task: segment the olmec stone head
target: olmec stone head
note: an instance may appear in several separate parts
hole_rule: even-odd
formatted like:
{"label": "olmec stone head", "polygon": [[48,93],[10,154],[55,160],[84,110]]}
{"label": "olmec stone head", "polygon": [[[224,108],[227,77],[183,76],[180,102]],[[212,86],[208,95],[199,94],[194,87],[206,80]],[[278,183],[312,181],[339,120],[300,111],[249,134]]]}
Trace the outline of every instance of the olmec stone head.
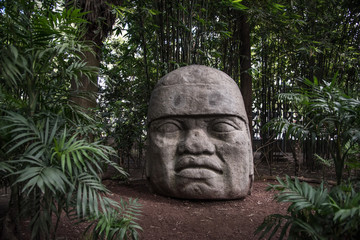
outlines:
{"label": "olmec stone head", "polygon": [[154,192],[167,196],[191,199],[229,199],[242,198],[250,192],[253,178],[253,160],[248,122],[241,93],[235,82],[227,75],[219,70],[199,65],[192,65],[174,70],[162,78],[156,85],[151,97],[148,112],[148,141],[146,175]]}

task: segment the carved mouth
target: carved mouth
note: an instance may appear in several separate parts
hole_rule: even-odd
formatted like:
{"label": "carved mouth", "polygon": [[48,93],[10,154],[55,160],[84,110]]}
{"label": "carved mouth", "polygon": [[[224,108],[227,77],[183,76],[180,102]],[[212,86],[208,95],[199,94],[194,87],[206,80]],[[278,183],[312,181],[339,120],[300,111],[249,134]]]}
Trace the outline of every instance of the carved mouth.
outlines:
{"label": "carved mouth", "polygon": [[189,156],[181,158],[180,158],[175,165],[175,169],[176,175],[187,178],[198,179],[203,179],[212,178],[218,176],[219,174],[223,174],[221,163],[216,159],[209,157],[192,157],[194,156],[188,157]]}

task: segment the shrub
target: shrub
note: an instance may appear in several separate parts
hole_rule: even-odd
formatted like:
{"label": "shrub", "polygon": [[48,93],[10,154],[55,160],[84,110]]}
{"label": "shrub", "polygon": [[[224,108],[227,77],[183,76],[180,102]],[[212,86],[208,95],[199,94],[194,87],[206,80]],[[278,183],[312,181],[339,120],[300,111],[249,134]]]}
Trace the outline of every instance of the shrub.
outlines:
{"label": "shrub", "polygon": [[280,99],[290,101],[292,109],[299,113],[299,121],[295,122],[291,122],[287,119],[283,118],[274,119],[265,126],[278,134],[285,133],[287,137],[298,140],[303,141],[311,139],[313,143],[317,140],[322,139],[327,142],[330,159],[324,159],[333,163],[334,168],[336,175],[338,185],[342,180],[344,167],[347,166],[355,168],[359,168],[359,162],[358,157],[354,158],[353,156],[357,156],[359,152],[360,132],[360,101],[346,94],[341,90],[337,81],[337,76],[334,76],[331,82],[322,81],[321,84],[315,77],[313,82],[307,79],[302,80],[303,87],[298,89],[292,93],[284,93],[279,95]]}
{"label": "shrub", "polygon": [[313,239],[317,240],[340,239],[359,239],[360,235],[360,193],[355,191],[354,187],[350,184],[346,185],[339,185],[329,190],[324,187],[324,183],[315,188],[304,182],[300,182],[296,177],[293,182],[287,175],[285,181],[277,178],[279,184],[269,186],[268,190],[275,190],[279,192],[274,198],[279,202],[286,202],[291,203],[287,210],[288,215],[273,214],[266,217],[263,222],[256,230],[254,234],[260,234],[259,239],[263,239],[266,235],[269,240],[277,233],[280,232],[280,240],[285,238],[290,239]]}
{"label": "shrub", "polygon": [[[102,144],[96,136],[101,132],[90,110],[79,109],[71,100],[70,87],[71,83],[80,84],[79,80],[81,76],[91,77],[95,85],[97,68],[89,67],[83,60],[83,53],[90,50],[89,43],[85,43],[81,40],[82,26],[85,22],[79,9],[65,8],[56,1],[47,1],[46,5],[36,1],[16,0],[12,1],[0,1],[0,31],[4,34],[0,34],[0,168],[1,184],[11,188],[11,193],[7,224],[20,228],[20,218],[30,218],[31,239],[55,239],[59,220],[63,211],[69,216],[74,214],[79,221],[102,219],[105,215],[110,221],[101,225],[113,230],[124,232],[133,238],[137,237],[136,230],[141,228],[134,222],[137,212],[127,211],[124,215],[120,205],[107,197],[108,191],[102,183],[100,177],[103,165],[112,165],[122,176],[127,174],[109,158],[115,150]],[[111,225],[112,218],[125,220],[131,219],[131,224]],[[140,207],[136,202],[129,202],[129,209]],[[55,223],[51,220],[53,216],[57,217]],[[7,239],[13,236],[0,236]],[[19,233],[16,228],[12,234]],[[80,97],[90,97],[86,94]]]}

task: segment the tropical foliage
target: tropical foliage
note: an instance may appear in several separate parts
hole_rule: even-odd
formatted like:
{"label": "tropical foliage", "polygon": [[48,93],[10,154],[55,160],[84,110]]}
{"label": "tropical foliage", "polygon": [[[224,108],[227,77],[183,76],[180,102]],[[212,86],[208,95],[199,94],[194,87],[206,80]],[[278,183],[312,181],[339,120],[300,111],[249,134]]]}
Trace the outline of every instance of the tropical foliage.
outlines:
{"label": "tropical foliage", "polygon": [[[84,140],[78,140],[76,131],[66,128],[59,118],[52,118],[48,116],[41,118],[35,123],[32,118],[28,119],[19,114],[10,112],[2,118],[7,123],[6,127],[9,131],[11,140],[8,144],[9,148],[7,154],[13,156],[6,162],[15,169],[9,174],[14,180],[11,185],[19,187],[21,198],[25,200],[25,204],[20,206],[23,212],[19,212],[23,216],[31,216],[32,239],[40,235],[47,237],[51,234],[55,237],[57,225],[63,211],[69,214],[75,209],[78,219],[99,215],[99,204],[102,212],[106,212],[109,207],[116,204],[104,195],[109,192],[102,184],[97,174],[102,172],[100,164],[111,164],[124,174],[123,170],[110,161],[108,156],[113,153],[112,149],[96,142],[90,143]],[[55,225],[51,222],[53,213],[57,218]]]}
{"label": "tropical foliage", "polygon": [[[359,168],[358,160],[356,161],[352,156],[357,153],[360,141],[360,101],[347,95],[340,90],[338,84],[336,75],[330,83],[325,82],[319,83],[315,77],[313,82],[306,79],[302,81],[302,87],[297,89],[292,93],[287,93],[279,94],[279,98],[289,101],[292,109],[299,113],[298,119],[289,120],[285,118],[277,118],[268,123],[267,127],[279,134],[284,132],[288,138],[303,141],[307,139],[314,141],[325,141],[329,147],[330,159],[334,164],[338,184],[340,184],[343,175],[343,171],[346,164],[350,167]],[[322,160],[327,156],[317,156]]]}
{"label": "tropical foliage", "polygon": [[[105,81],[102,110],[107,126],[107,132],[116,139],[125,159],[128,158],[129,146],[143,146],[147,103],[151,92],[157,80],[173,69],[190,64],[204,64],[227,72],[241,87],[243,95],[250,94],[250,106],[254,112],[249,117],[253,116],[254,136],[264,144],[273,136],[272,132],[262,127],[271,119],[282,116],[291,120],[297,114],[285,100],[276,97],[278,93],[286,93],[299,86],[297,79],[317,79],[331,82],[333,76],[338,72],[337,85],[346,93],[355,98],[358,92],[359,84],[357,71],[359,64],[360,44],[358,23],[360,10],[359,4],[352,0],[334,1],[315,0],[310,3],[299,1],[221,1],[198,0],[196,1],[124,1],[121,5],[114,8],[117,14],[113,35],[104,43],[101,75]],[[306,167],[313,168],[315,160],[311,152],[316,152],[315,145],[304,141],[303,146],[305,153]],[[251,56],[245,54],[247,39],[251,45]],[[243,34],[247,23],[251,29],[248,38]],[[251,57],[251,69],[245,68],[246,62]],[[252,81],[247,82],[246,73],[251,73]],[[121,120],[114,117],[121,115]]]}
{"label": "tropical foliage", "polygon": [[[122,200],[120,201],[120,205],[115,209],[111,209],[108,211],[102,212],[98,219],[96,226],[93,228],[92,235],[93,239],[138,239],[138,234],[137,230],[141,230],[141,227],[134,221],[139,219],[137,217],[140,212],[140,206],[136,200],[129,199],[129,203]],[[90,224],[86,231],[90,229],[90,228],[94,224]]]}
{"label": "tropical foliage", "polygon": [[[138,213],[139,204],[135,201],[131,201],[126,209],[122,209],[120,205],[106,196],[109,192],[101,182],[100,176],[104,165],[111,166],[124,176],[128,174],[109,158],[115,155],[114,149],[102,144],[98,137],[101,130],[96,124],[96,116],[89,111],[84,111],[71,102],[70,81],[80,84],[79,78],[84,75],[96,81],[97,68],[89,67],[82,59],[82,52],[91,50],[88,43],[81,41],[82,31],[80,25],[86,23],[79,9],[62,7],[56,1],[50,2],[16,1],[8,2],[1,1],[1,39],[0,94],[1,168],[2,182],[11,188],[10,210],[8,214],[12,227],[16,227],[15,233],[20,231],[20,218],[30,217],[31,239],[43,239],[55,238],[60,216],[64,212],[69,216],[74,216],[79,221],[91,219],[100,223],[105,215],[109,221],[101,222],[103,228],[122,232],[113,239],[122,239],[128,235],[137,239],[136,231],[141,228],[134,222]],[[126,224],[111,224],[114,220],[126,222]],[[111,234],[106,230],[105,237]],[[52,222],[52,215],[57,219]],[[12,236],[2,236],[8,238]]]}
{"label": "tropical foliage", "polygon": [[[146,116],[148,100],[156,81],[169,71],[188,64],[204,64],[225,71],[239,84],[247,104],[249,118],[254,117],[254,137],[264,144],[279,133],[286,131],[289,138],[301,141],[307,166],[314,167],[315,158],[334,165],[339,184],[345,170],[358,169],[359,87],[360,6],[356,0],[273,1],[197,0],[168,1],[138,0],[132,1],[60,0],[0,1],[0,127],[0,166],[1,184],[12,188],[12,215],[19,219],[19,203],[27,203],[20,208],[32,211],[23,211],[33,218],[33,237],[54,233],[57,225],[51,225],[47,214],[74,210],[79,218],[101,218],[93,236],[136,236],[137,225],[133,223],[137,213],[135,201],[124,207],[114,206],[120,216],[113,218],[114,212],[106,207],[115,204],[105,197],[107,192],[98,177],[105,165],[109,164],[109,155],[116,154],[112,149],[103,145],[101,135],[115,140],[118,155],[124,160],[135,161],[138,167],[143,166],[143,149],[146,138]],[[101,94],[98,100],[100,114],[92,109],[82,109],[77,105],[95,107],[99,61]],[[283,118],[269,128],[262,128],[266,123],[279,116]],[[327,152],[317,152],[317,143],[324,143]],[[125,226],[130,231],[125,233],[116,226]],[[80,99],[86,102],[92,104],[80,104]],[[268,144],[270,157],[272,144]],[[135,160],[134,147],[138,150]],[[123,170],[115,166],[121,175]]]}
{"label": "tropical foliage", "polygon": [[[280,233],[280,239],[357,239],[359,235],[359,217],[358,213],[359,199],[356,179],[359,166],[359,116],[360,112],[358,96],[359,42],[359,5],[353,1],[318,1],[309,2],[297,1],[277,1],[278,5],[265,11],[259,9],[252,19],[257,19],[253,33],[255,41],[254,50],[254,89],[260,96],[254,99],[255,110],[260,110],[259,114],[255,114],[255,128],[264,143],[268,143],[272,139],[288,139],[287,144],[300,143],[306,166],[312,169],[320,162],[335,170],[338,186],[333,188],[322,186],[314,188],[306,183],[300,183],[297,179],[293,182],[288,176],[285,182],[278,178],[279,184],[270,188],[281,192],[274,197],[279,201],[290,203],[287,215],[274,214],[267,217],[257,231],[261,238],[265,237],[269,239]],[[344,186],[344,169],[348,170],[349,183]],[[271,156],[273,149],[269,143],[268,152]]]}
{"label": "tropical foliage", "polygon": [[[337,85],[341,90],[354,98],[358,97],[359,81],[359,41],[359,3],[352,0],[339,0],[329,1],[318,0],[314,1],[270,1],[276,3],[275,5],[265,6],[262,1],[252,1],[250,19],[251,26],[253,85],[254,100],[253,104],[254,120],[254,139],[259,139],[264,147],[263,155],[271,162],[273,158],[273,154],[277,147],[273,131],[262,127],[272,119],[280,117],[291,120],[297,120],[298,114],[289,102],[276,96],[280,93],[291,93],[293,88],[302,87],[301,83],[296,79],[308,79],[312,82],[315,76],[319,81],[331,82],[333,77],[337,74]],[[282,146],[289,146],[293,144],[292,149],[299,148],[304,157],[299,160],[307,169],[314,170],[319,166],[313,153],[323,154],[324,149],[330,149],[320,141],[316,142],[308,139],[298,144],[291,141],[282,141]]]}
{"label": "tropical foliage", "polygon": [[287,176],[285,181],[278,179],[279,184],[270,186],[267,190],[275,190],[280,192],[274,197],[278,202],[291,203],[287,210],[289,215],[274,214],[267,216],[258,228],[255,233],[260,234],[259,239],[263,239],[265,235],[270,240],[276,233],[280,232],[279,239],[312,239],[316,240],[339,239],[358,239],[360,235],[360,194],[358,190],[351,185],[342,185],[332,188],[330,192],[325,188],[323,183],[318,187],[314,188],[305,182],[300,183],[297,178],[293,181]]}

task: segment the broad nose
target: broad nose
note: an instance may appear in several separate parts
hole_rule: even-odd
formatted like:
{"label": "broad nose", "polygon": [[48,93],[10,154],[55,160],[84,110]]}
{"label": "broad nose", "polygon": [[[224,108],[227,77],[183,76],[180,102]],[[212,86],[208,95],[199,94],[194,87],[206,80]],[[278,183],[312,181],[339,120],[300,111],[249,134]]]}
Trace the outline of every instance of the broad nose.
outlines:
{"label": "broad nose", "polygon": [[211,155],[211,154],[215,153],[215,146],[211,141],[209,137],[206,132],[205,132],[201,129],[192,129],[194,130],[189,130],[184,139],[184,140],[180,141],[178,145],[178,153],[181,154],[207,154]]}

